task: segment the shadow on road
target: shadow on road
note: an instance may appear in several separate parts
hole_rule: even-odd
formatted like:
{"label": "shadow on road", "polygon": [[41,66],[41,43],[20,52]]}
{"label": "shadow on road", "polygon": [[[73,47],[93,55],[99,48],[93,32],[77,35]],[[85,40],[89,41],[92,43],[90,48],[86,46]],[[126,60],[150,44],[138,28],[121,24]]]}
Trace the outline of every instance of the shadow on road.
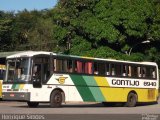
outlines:
{"label": "shadow on road", "polygon": [[137,107],[144,106],[157,105],[159,103],[157,102],[150,102],[148,103],[137,103]]}
{"label": "shadow on road", "polygon": [[[98,107],[96,108],[101,107],[107,107],[105,108],[118,107],[116,108],[120,107],[124,107],[124,104],[118,103],[117,103],[113,105],[105,106],[101,103],[92,103],[88,104],[84,103],[77,104],[76,102],[76,104],[72,103],[73,104],[63,104],[61,108],[94,108]],[[155,105],[158,103],[154,102],[152,103],[138,103],[136,107],[148,106]],[[37,107],[40,108],[50,108],[50,105],[47,103],[42,103]],[[27,108],[28,108],[28,105],[24,103],[23,106],[21,103],[19,106],[18,102],[15,107],[15,105],[11,107]]]}

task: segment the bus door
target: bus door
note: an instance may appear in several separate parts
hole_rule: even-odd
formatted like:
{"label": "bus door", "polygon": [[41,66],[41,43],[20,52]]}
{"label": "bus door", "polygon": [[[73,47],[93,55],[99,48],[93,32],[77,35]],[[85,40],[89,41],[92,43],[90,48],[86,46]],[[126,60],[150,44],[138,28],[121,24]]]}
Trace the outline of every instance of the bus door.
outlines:
{"label": "bus door", "polygon": [[42,84],[46,84],[50,76],[50,66],[49,68],[50,64],[50,58],[48,57],[37,57],[36,59],[35,57],[33,64],[32,75],[33,87],[37,88],[41,88],[42,86]]}

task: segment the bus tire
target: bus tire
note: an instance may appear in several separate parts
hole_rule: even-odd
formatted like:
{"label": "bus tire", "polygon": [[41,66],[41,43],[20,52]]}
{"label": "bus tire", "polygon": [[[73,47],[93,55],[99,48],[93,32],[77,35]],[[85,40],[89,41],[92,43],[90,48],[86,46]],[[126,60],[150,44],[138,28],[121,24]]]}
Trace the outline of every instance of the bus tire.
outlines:
{"label": "bus tire", "polygon": [[137,95],[136,94],[131,92],[131,94],[130,92],[127,98],[127,101],[125,105],[127,107],[135,107],[137,103]]}
{"label": "bus tire", "polygon": [[57,90],[56,90],[52,92],[50,100],[50,106],[53,108],[61,107],[62,103],[62,99],[63,101],[62,96],[62,95],[61,91]]}
{"label": "bus tire", "polygon": [[33,108],[34,108],[38,107],[39,103],[37,102],[28,102],[27,101],[28,107]]}

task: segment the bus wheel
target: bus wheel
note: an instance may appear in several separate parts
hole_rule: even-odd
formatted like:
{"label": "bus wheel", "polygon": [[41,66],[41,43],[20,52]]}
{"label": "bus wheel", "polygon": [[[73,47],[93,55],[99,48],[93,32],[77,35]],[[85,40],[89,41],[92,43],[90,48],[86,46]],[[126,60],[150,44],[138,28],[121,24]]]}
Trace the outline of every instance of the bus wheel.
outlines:
{"label": "bus wheel", "polygon": [[131,92],[131,94],[130,92],[127,98],[127,101],[125,105],[127,107],[135,107],[137,103],[137,95],[136,94]]}
{"label": "bus wheel", "polygon": [[37,102],[27,102],[28,106],[32,108],[38,107],[39,103]]}
{"label": "bus wheel", "polygon": [[52,92],[50,100],[50,106],[54,108],[61,107],[62,101],[62,95],[61,91],[57,90],[56,90]]}

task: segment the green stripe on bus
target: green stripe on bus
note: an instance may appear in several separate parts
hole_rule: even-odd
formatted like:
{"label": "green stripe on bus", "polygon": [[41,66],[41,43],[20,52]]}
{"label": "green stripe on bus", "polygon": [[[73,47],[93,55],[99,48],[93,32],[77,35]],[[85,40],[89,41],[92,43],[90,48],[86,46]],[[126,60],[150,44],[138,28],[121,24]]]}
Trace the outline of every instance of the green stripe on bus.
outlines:
{"label": "green stripe on bus", "polygon": [[21,84],[16,84],[16,85],[15,89],[19,89],[20,85]]}
{"label": "green stripe on bus", "polygon": [[11,89],[16,89],[16,85],[18,84],[13,84]]}
{"label": "green stripe on bus", "polygon": [[11,89],[19,89],[19,86],[21,85],[17,84],[13,84]]}
{"label": "green stripe on bus", "polygon": [[82,76],[78,75],[70,75],[71,78],[76,87],[80,94],[84,102],[85,101],[96,101],[91,92],[87,85]]}
{"label": "green stripe on bus", "polygon": [[93,76],[83,76],[84,79],[88,86],[92,86],[90,87],[89,88],[93,95],[96,101],[99,102],[105,101],[105,99],[100,89],[95,80]]}

